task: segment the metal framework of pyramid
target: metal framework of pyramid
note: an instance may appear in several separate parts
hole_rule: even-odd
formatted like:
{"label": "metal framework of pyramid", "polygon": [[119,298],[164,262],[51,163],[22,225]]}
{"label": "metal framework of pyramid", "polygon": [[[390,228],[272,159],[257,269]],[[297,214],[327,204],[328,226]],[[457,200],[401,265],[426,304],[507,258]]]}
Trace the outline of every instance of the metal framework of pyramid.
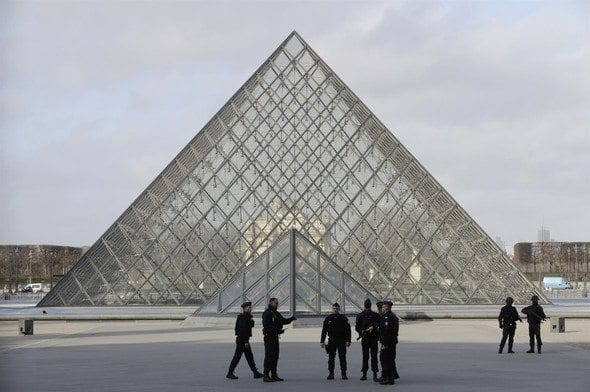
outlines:
{"label": "metal framework of pyramid", "polygon": [[358,312],[362,310],[364,300],[369,297],[375,304],[376,300],[372,294],[337,265],[320,249],[295,229],[290,229],[282,234],[267,250],[239,273],[222,289],[212,296],[194,315],[223,314],[234,314],[241,311],[240,305],[246,301],[252,302],[253,312],[261,312],[266,308],[270,298],[276,297],[281,302],[281,311],[294,315],[318,315],[331,312],[333,302],[339,302],[342,312]]}
{"label": "metal framework of pyramid", "polygon": [[296,32],[292,33],[69,271],[38,306],[197,305],[204,303],[289,229],[296,229],[377,298],[387,298],[398,304],[499,304],[509,294],[518,302],[526,302],[532,292],[547,300],[520,272],[511,260],[390,132]]}

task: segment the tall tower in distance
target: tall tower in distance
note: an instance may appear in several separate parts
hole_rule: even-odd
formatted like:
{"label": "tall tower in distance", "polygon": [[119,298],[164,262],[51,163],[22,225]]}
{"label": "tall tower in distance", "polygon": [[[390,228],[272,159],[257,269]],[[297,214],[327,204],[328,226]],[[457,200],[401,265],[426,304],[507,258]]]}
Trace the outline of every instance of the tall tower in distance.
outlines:
{"label": "tall tower in distance", "polygon": [[548,228],[543,226],[542,225],[538,231],[537,240],[539,242],[550,242],[550,232]]}

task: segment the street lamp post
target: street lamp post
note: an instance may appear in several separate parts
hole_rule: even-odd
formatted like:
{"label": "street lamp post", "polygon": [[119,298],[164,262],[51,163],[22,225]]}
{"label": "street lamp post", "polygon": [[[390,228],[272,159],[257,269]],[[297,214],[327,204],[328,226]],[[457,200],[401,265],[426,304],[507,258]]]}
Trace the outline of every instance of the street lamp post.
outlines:
{"label": "street lamp post", "polygon": [[32,249],[29,249],[29,261],[28,265],[29,273],[29,282],[27,283],[31,284],[32,282]]}
{"label": "street lamp post", "polygon": [[53,250],[51,250],[50,253],[50,290],[54,289],[53,288],[53,269],[55,260],[56,252]]}

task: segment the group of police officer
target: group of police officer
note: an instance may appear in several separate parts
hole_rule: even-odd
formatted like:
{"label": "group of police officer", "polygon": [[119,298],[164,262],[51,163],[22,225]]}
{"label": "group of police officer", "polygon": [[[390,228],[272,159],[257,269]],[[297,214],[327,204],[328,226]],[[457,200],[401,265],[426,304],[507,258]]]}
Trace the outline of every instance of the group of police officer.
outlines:
{"label": "group of police officer", "polygon": [[[383,385],[395,384],[395,379],[399,378],[395,362],[399,328],[399,319],[391,310],[392,302],[388,301],[377,302],[378,313],[371,310],[372,303],[368,298],[364,304],[364,310],[358,314],[356,318],[355,329],[358,333],[361,341],[363,357],[361,370],[362,374],[361,380],[367,380],[367,376],[369,357],[371,357],[371,369],[373,373],[373,380]],[[342,379],[348,379],[347,374],[346,349],[351,343],[351,327],[346,316],[340,314],[340,306],[335,302],[332,306],[332,313],[325,318],[322,329],[320,341],[321,347],[326,349],[328,356],[328,380],[334,380],[335,358],[336,352],[338,352]],[[379,343],[381,346],[379,359],[381,363],[382,375],[378,378],[378,362],[377,355]],[[328,336],[328,344],[325,343],[326,335]]]}
{"label": "group of police officer", "polygon": [[[507,339],[508,341],[508,353],[514,353],[513,349],[514,337],[516,329],[516,322],[522,320],[513,304],[514,301],[512,297],[507,297],[505,306],[501,308],[498,318],[499,326],[502,330],[502,337],[499,346],[498,354],[502,354]],[[526,353],[534,353],[535,345],[536,340],[537,353],[541,354],[542,341],[541,336],[540,325],[546,318],[543,308],[538,304],[539,299],[535,294],[531,298],[531,304],[520,311],[527,316],[527,321],[529,328],[529,342],[530,348]]]}
{"label": "group of police officer", "polygon": [[[373,373],[373,380],[383,385],[394,384],[398,376],[396,365],[396,346],[398,341],[399,319],[391,310],[392,302],[388,301],[377,302],[378,313],[371,310],[372,303],[368,298],[364,304],[364,310],[357,315],[355,327],[361,341],[363,355],[361,380],[367,380],[368,362],[371,356],[371,369]],[[257,370],[249,342],[254,324],[251,302],[242,303],[243,312],[237,316],[235,327],[236,347],[226,378],[231,379],[238,379],[234,371],[243,353],[255,378],[263,378],[263,382],[273,382],[284,381],[277,375],[277,366],[279,355],[279,335],[284,332],[283,326],[297,319],[294,317],[284,318],[277,309],[279,303],[277,298],[271,298],[268,306],[262,316],[265,353],[263,374]],[[342,380],[348,379],[347,372],[346,349],[351,345],[351,327],[346,316],[340,313],[340,306],[337,302],[332,307],[332,313],[324,319],[320,342],[321,347],[325,349],[328,356],[328,380],[334,380],[335,356],[338,351]],[[381,363],[382,375],[378,378],[378,362],[377,355],[379,343],[381,346],[379,359]]]}

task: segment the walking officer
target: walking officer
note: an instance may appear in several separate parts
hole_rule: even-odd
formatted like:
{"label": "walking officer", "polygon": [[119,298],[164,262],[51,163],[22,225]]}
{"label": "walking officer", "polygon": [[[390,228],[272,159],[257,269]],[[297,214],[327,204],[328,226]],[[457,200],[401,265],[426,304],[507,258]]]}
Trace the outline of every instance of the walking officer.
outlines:
{"label": "walking officer", "polygon": [[514,306],[512,306],[513,302],[513,297],[506,297],[506,305],[502,307],[498,318],[499,326],[502,330],[502,336],[501,341],[499,347],[498,353],[501,354],[508,337],[508,353],[514,353],[513,348],[513,344],[516,327],[516,322],[518,319],[522,324],[522,320],[518,314],[518,312]]}
{"label": "walking officer", "polygon": [[[332,313],[324,319],[320,343],[321,347],[326,349],[328,356],[328,366],[329,374],[327,380],[334,380],[334,375],[335,361],[336,351],[338,351],[342,379],[347,380],[347,374],[346,349],[351,345],[351,327],[346,316],[340,314],[340,306],[337,302],[332,305]],[[327,334],[328,336],[328,343],[326,347],[325,340]]]}
{"label": "walking officer", "polygon": [[252,309],[251,302],[244,302],[241,306],[244,312],[237,316],[235,327],[236,343],[236,347],[234,355],[229,367],[226,377],[229,379],[238,379],[238,377],[233,373],[243,354],[245,355],[248,364],[254,375],[255,379],[263,376],[257,369],[249,342],[249,339],[252,335],[252,329],[255,323],[252,317],[251,311]]}
{"label": "walking officer", "polygon": [[296,317],[284,318],[277,310],[279,302],[277,298],[271,298],[268,307],[264,312],[262,316],[265,354],[264,363],[264,376],[263,381],[266,382],[283,381],[284,380],[277,375],[277,367],[279,356],[279,335],[284,332],[282,326],[288,324],[297,319]]}
{"label": "walking officer", "polygon": [[379,326],[379,339],[381,344],[380,361],[381,361],[382,375],[381,379],[378,379],[381,385],[395,384],[395,379],[399,378],[396,367],[396,347],[398,340],[399,324],[399,320],[395,314],[391,311],[392,303],[391,301],[383,301],[381,320]]}
{"label": "walking officer", "polygon": [[355,329],[359,334],[357,340],[361,338],[362,352],[362,376],[360,380],[367,380],[368,362],[370,353],[371,361],[371,369],[373,373],[373,380],[376,381],[378,377],[378,356],[377,358],[379,338],[378,328],[381,316],[376,312],[372,311],[370,299],[366,299],[364,303],[364,310],[358,314],[356,318]]}

